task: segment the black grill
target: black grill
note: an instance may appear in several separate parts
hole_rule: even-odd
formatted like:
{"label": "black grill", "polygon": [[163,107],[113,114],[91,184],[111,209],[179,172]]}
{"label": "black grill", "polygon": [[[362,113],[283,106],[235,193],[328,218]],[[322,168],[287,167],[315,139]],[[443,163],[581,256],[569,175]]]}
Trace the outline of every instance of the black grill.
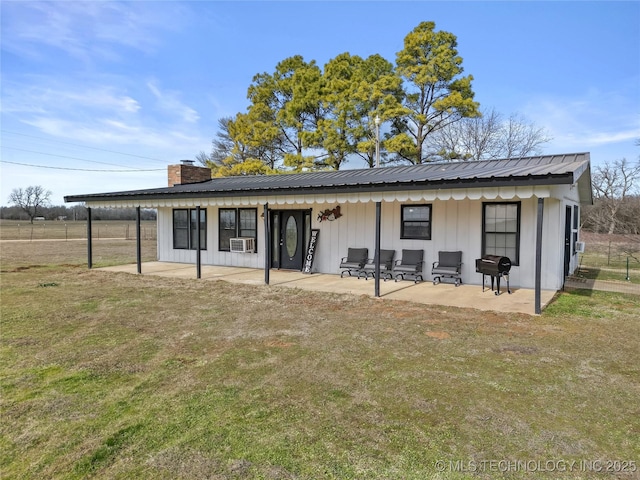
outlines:
{"label": "black grill", "polygon": [[495,278],[496,288],[495,295],[500,295],[500,281],[503,276],[507,282],[507,290],[510,295],[511,293],[509,282],[509,272],[511,268],[511,261],[508,257],[504,257],[493,255],[486,255],[481,258],[476,260],[476,272],[483,274],[483,293],[485,286],[485,276],[491,276],[491,290],[494,291],[494,280]]}

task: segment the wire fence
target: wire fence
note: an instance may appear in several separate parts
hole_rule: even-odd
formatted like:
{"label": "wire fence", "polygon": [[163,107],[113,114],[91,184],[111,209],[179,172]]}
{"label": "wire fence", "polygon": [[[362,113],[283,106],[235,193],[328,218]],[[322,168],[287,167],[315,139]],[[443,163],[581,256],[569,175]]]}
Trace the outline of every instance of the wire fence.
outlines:
{"label": "wire fence", "polygon": [[[28,222],[2,221],[0,225],[0,240],[7,240],[37,241],[46,240],[70,240],[87,238],[87,222],[37,221],[32,224]],[[97,221],[92,223],[92,239],[115,239],[136,240],[136,222],[110,221]],[[157,239],[156,221],[142,221],[141,226],[141,240],[153,240]]]}
{"label": "wire fence", "polygon": [[594,280],[627,282],[640,284],[640,235],[612,235],[583,232],[581,238],[585,243],[585,252],[579,255],[579,265],[574,277]]}

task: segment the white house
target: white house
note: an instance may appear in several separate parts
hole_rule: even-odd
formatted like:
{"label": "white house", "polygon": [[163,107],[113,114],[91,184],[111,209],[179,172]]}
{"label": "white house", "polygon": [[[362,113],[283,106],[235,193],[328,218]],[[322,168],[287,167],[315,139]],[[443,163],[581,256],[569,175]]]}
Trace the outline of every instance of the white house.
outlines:
{"label": "white house", "polygon": [[[424,276],[428,280],[432,263],[438,259],[438,251],[463,251],[462,283],[482,284],[482,275],[476,272],[474,260],[490,254],[510,257],[512,264],[510,275],[511,287],[553,290],[562,288],[565,277],[577,268],[576,244],[579,240],[580,206],[592,203],[589,152],[473,162],[431,163],[421,165],[280,175],[231,177],[210,179],[210,170],[187,163],[169,166],[169,186],[155,189],[67,196],[65,202],[85,202],[88,207],[123,207],[156,208],[158,213],[158,261],[265,268],[267,282],[269,269],[302,269],[312,231],[318,230],[313,271],[339,274],[339,263],[349,247],[366,247],[372,258],[376,248],[397,250],[399,259],[401,249],[422,249],[425,257]],[[251,254],[231,251],[231,238],[250,238],[242,245],[255,248]],[[200,252],[196,250],[199,229],[200,233]]]}

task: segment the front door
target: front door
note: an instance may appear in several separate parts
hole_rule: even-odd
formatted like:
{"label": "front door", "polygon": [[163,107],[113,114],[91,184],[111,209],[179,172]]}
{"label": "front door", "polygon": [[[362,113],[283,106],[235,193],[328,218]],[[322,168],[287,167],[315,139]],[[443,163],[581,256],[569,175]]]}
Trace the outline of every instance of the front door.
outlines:
{"label": "front door", "polygon": [[308,215],[308,211],[298,210],[284,210],[273,212],[272,223],[274,230],[274,252],[272,266],[278,268],[296,270],[302,270],[304,256],[305,236],[305,226]]}

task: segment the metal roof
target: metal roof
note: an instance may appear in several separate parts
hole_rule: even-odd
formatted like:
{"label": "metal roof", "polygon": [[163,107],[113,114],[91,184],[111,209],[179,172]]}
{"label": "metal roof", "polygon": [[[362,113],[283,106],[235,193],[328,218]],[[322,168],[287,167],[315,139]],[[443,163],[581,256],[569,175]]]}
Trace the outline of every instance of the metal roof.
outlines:
{"label": "metal roof", "polygon": [[571,154],[536,156],[510,159],[480,161],[435,163],[406,166],[316,172],[292,174],[243,176],[216,178],[204,182],[151,189],[66,196],[65,202],[168,199],[172,198],[215,197],[273,195],[290,195],[335,192],[340,193],[426,189],[490,187],[528,185],[575,184],[584,173],[588,172],[589,197],[587,201],[591,202],[590,181],[590,153],[575,153]]}

